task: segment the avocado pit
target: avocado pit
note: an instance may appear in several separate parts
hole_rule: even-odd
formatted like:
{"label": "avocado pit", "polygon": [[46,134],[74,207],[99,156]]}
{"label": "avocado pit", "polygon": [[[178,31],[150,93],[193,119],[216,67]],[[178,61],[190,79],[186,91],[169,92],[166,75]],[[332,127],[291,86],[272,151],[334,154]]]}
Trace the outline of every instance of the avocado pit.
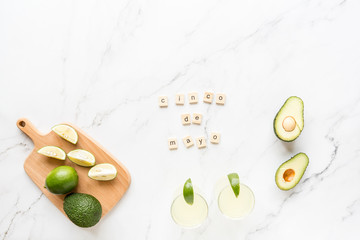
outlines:
{"label": "avocado pit", "polygon": [[285,182],[290,182],[294,179],[295,175],[295,171],[292,169],[288,169],[284,172],[283,177],[283,178]]}
{"label": "avocado pit", "polygon": [[294,130],[296,126],[296,122],[294,118],[292,116],[289,116],[285,117],[282,123],[282,125],[283,129],[287,132],[290,132]]}

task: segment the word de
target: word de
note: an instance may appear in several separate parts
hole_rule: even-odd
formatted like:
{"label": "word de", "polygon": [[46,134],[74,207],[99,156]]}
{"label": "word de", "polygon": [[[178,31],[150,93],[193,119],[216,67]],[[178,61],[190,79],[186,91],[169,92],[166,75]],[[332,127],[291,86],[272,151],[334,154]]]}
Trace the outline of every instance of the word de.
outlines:
{"label": "word de", "polygon": [[183,125],[190,125],[191,123],[199,125],[201,124],[203,116],[201,115],[203,114],[195,113],[194,113],[191,121],[191,117],[190,114],[182,114],[181,116],[181,120]]}

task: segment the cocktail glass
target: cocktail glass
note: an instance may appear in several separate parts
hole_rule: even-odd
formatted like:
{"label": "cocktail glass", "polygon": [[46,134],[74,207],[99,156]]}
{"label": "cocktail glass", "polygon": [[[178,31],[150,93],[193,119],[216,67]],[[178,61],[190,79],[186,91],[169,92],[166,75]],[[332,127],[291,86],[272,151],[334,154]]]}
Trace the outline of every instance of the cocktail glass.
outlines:
{"label": "cocktail glass", "polygon": [[200,194],[196,187],[194,187],[194,193],[193,191],[194,196],[192,204],[187,203],[184,197],[183,192],[183,188],[179,186],[179,190],[175,193],[175,198],[172,203],[171,208],[171,215],[175,223],[185,228],[194,228],[200,226],[208,216],[208,206],[206,200]]}
{"label": "cocktail glass", "polygon": [[219,209],[223,215],[232,219],[242,219],[249,215],[252,211],[254,207],[255,203],[255,198],[253,193],[251,189],[247,186],[245,184],[239,183],[240,187],[239,195],[236,196],[233,189],[227,176],[225,176],[217,182],[215,191],[216,191],[217,200]]}

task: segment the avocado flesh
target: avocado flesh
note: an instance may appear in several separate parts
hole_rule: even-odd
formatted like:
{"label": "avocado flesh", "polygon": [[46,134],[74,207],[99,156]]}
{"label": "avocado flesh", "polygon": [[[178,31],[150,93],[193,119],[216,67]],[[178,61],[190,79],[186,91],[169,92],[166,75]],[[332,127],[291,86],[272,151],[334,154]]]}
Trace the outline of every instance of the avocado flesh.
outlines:
{"label": "avocado flesh", "polygon": [[[274,120],[274,131],[276,135],[279,139],[287,142],[294,141],[300,134],[303,129],[304,125],[304,106],[303,102],[299,97],[294,96],[290,97],[289,97],[278,112]],[[283,127],[283,122],[285,118],[289,117],[289,116],[294,118],[295,122],[296,120],[296,125],[293,131],[287,132]]]}
{"label": "avocado flesh", "polygon": [[276,183],[278,187],[282,190],[289,190],[295,187],[301,179],[308,165],[309,161],[309,160],[308,156],[304,153],[298,153],[298,154],[292,157],[292,158],[280,165],[276,173],[275,178]]}

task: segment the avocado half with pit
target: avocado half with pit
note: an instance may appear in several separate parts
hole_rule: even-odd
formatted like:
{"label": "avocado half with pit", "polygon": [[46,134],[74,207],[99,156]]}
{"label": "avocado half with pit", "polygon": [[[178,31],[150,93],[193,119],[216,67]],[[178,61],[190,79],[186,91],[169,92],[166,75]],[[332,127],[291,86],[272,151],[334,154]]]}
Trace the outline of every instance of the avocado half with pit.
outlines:
{"label": "avocado half with pit", "polygon": [[298,137],[302,131],[304,127],[304,104],[301,98],[294,96],[289,97],[278,112],[274,120],[274,131],[276,135],[280,140],[288,142],[294,141]]}
{"label": "avocado half with pit", "polygon": [[298,154],[294,156],[290,159],[282,164],[281,164],[276,173],[275,178],[276,183],[278,187],[282,190],[289,190],[293,188],[298,184],[302,177],[308,165],[309,161],[309,160],[308,156],[304,153],[298,153]]}

